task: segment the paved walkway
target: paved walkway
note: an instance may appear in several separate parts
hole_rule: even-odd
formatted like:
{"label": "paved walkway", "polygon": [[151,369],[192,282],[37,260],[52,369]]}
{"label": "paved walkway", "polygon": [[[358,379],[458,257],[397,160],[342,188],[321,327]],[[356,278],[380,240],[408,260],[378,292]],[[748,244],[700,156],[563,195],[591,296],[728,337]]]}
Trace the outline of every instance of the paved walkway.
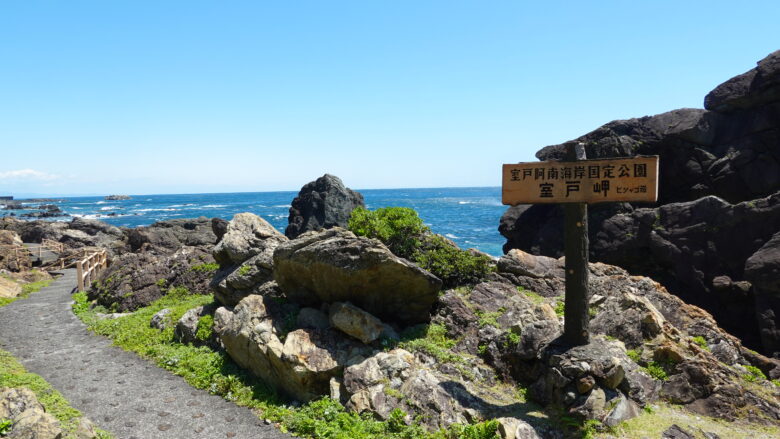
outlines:
{"label": "paved walkway", "polygon": [[34,264],[39,265],[43,265],[55,261],[60,257],[55,253],[48,249],[44,249],[40,251],[40,257],[38,257],[39,253],[38,248],[42,245],[39,243],[24,243],[25,247],[32,248],[30,251],[32,256],[31,257]]}
{"label": "paved walkway", "polygon": [[69,269],[48,287],[0,309],[0,347],[14,355],[29,371],[40,375],[67,398],[71,404],[99,426],[121,439],[254,438],[286,438],[290,437],[261,421],[248,409],[237,406],[221,398],[189,386],[183,379],[155,366],[134,354],[112,346],[107,338],[88,333],[84,324],[70,311],[71,294],[76,284],[75,270]]}

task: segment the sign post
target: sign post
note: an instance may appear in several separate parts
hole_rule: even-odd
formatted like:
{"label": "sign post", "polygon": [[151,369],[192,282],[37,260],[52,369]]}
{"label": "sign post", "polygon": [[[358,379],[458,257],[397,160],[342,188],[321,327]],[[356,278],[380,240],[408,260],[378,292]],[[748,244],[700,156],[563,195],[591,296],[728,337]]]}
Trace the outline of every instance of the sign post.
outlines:
{"label": "sign post", "polygon": [[565,277],[566,289],[564,307],[564,340],[572,345],[587,344],[589,340],[588,243],[587,203],[632,201],[639,202],[653,202],[657,200],[658,172],[659,156],[642,156],[601,160],[587,160],[583,143],[568,143],[565,162],[534,162],[503,165],[502,190],[502,202],[509,205],[544,203],[564,203],[565,217]]}

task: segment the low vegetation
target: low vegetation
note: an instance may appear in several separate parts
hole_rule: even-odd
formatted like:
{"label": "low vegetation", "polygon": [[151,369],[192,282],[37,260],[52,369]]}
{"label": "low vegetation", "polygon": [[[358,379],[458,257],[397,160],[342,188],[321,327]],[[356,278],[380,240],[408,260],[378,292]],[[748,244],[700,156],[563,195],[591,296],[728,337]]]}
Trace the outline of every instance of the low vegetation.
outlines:
{"label": "low vegetation", "polygon": [[[60,423],[66,438],[73,437],[73,433],[78,426],[82,414],[71,406],[64,397],[39,375],[28,372],[10,353],[0,349],[0,387],[26,388],[34,392],[38,400],[48,413],[54,416]],[[0,420],[0,437],[11,431],[12,423],[8,420]],[[111,435],[101,429],[98,433],[98,439],[110,439]]]}
{"label": "low vegetation", "polygon": [[[259,410],[261,416],[277,424],[281,430],[301,437],[343,439],[387,438],[392,439],[497,439],[497,422],[491,421],[466,425],[457,425],[435,432],[427,432],[418,421],[407,425],[403,420],[407,415],[399,410],[386,421],[378,420],[368,414],[363,415],[348,411],[338,402],[326,397],[297,407],[285,404],[284,400],[252,375],[238,367],[225,352],[217,352],[205,346],[197,347],[176,342],[173,338],[173,328],[160,330],[149,327],[149,321],[155,313],[164,308],[170,309],[172,319],[177,320],[189,309],[212,302],[212,296],[190,295],[178,290],[173,295],[169,289],[169,294],[128,316],[109,320],[99,320],[91,308],[85,293],[75,293],[73,310],[94,332],[110,337],[116,345],[133,352],[182,377],[193,386],[221,396],[238,404]],[[399,346],[412,350],[419,350],[450,361],[464,361],[449,350],[456,342],[447,338],[445,328],[440,325],[419,325],[404,333]],[[213,320],[201,318],[198,327],[199,337],[209,335]]]}
{"label": "low vegetation", "polygon": [[21,285],[22,291],[17,297],[13,298],[0,298],[0,307],[5,306],[17,300],[27,298],[31,294],[39,291],[43,288],[49,286],[53,280],[51,279],[46,279],[44,280],[27,283]]}
{"label": "low vegetation", "polygon": [[372,211],[362,208],[354,209],[348,223],[348,229],[359,236],[364,236],[380,240],[396,255],[410,260],[442,279],[445,287],[476,283],[494,270],[490,257],[465,250],[460,249],[444,237],[432,233],[413,209],[398,207],[388,207]]}

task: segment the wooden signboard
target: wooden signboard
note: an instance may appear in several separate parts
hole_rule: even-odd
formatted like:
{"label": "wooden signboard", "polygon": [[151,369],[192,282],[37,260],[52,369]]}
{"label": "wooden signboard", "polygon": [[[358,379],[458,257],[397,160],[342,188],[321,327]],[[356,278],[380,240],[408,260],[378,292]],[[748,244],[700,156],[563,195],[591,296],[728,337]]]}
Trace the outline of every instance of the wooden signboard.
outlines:
{"label": "wooden signboard", "polygon": [[611,202],[656,202],[658,192],[658,156],[635,156],[637,157],[600,160],[585,160],[573,162],[561,162],[555,161],[503,164],[502,189],[502,202],[509,205],[547,203],[588,203]]}

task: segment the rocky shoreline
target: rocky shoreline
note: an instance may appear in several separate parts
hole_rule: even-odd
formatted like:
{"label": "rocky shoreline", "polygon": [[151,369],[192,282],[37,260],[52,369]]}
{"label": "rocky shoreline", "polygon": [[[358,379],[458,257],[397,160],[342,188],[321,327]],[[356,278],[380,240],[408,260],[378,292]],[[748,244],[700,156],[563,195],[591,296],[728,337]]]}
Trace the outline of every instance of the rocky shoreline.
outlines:
{"label": "rocky shoreline", "polygon": [[[167,221],[133,229],[117,228],[95,220],[76,219],[61,223],[2,218],[0,228],[30,243],[49,238],[67,245],[66,255],[89,246],[107,249],[112,262],[87,292],[93,304],[116,314],[103,317],[120,318],[171,294],[214,294],[215,303],[190,310],[179,321],[166,323],[165,314],[155,315],[149,323],[154,327],[175,326],[175,339],[227,353],[235,363],[254,374],[297,405],[327,397],[356,413],[368,413],[387,421],[402,412],[405,423],[417,422],[431,430],[497,418],[503,437],[559,438],[572,431],[537,422],[523,415],[527,397],[547,410],[561,410],[580,424],[595,422],[601,429],[616,428],[658,402],[677,404],[696,414],[753,425],[780,426],[780,388],[770,380],[780,379],[780,362],[745,348],[740,340],[721,328],[708,312],[680,300],[651,278],[633,276],[619,266],[591,263],[591,344],[571,349],[562,343],[563,260],[514,250],[498,260],[489,258],[489,269],[469,282],[443,287],[441,277],[390,251],[398,246],[390,238],[374,239],[350,232],[349,213],[361,204],[343,201],[357,198],[335,177],[327,175],[305,186],[291,211],[290,224],[303,225],[292,237],[285,236],[260,217],[248,213],[236,215],[231,221],[203,218]],[[457,257],[483,257],[446,244]],[[195,336],[206,320],[211,325],[208,339]],[[332,196],[332,187],[344,188],[343,196]],[[424,231],[414,239],[427,243]],[[430,269],[443,274],[440,263]]]}

